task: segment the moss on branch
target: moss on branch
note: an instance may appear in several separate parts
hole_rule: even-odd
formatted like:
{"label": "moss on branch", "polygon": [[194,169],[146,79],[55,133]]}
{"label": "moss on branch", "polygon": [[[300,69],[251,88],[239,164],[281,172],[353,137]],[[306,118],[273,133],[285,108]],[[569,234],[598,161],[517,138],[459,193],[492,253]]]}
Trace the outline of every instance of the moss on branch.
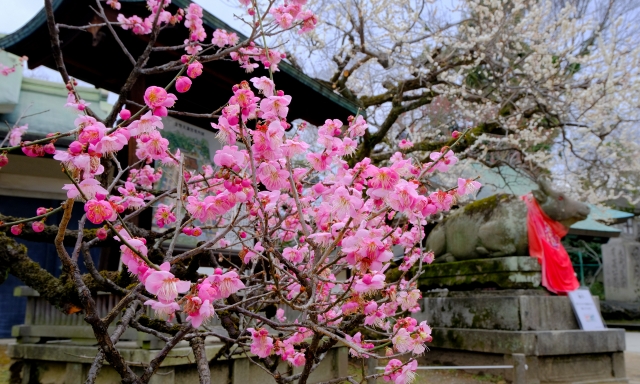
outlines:
{"label": "moss on branch", "polygon": [[[82,310],[83,306],[78,295],[78,291],[72,279],[63,274],[60,278],[57,278],[44,269],[36,262],[30,259],[25,246],[16,242],[16,240],[0,232],[0,272],[10,273],[35,290],[47,301],[66,313],[72,313]],[[110,290],[97,281],[90,274],[85,274],[81,278],[92,293],[96,293],[100,290],[106,291]],[[102,271],[101,275],[121,286],[129,282],[128,277],[118,272],[112,271]]]}
{"label": "moss on branch", "polygon": [[[47,225],[42,232],[34,232],[30,225],[24,225],[21,235],[15,236],[25,240],[37,242],[53,243],[58,233],[59,229],[57,225]],[[158,236],[155,232],[140,228],[130,223],[126,223],[129,230],[136,237],[142,237],[149,241],[153,240]],[[77,239],[78,231],[66,229],[63,244],[70,247],[75,246]],[[100,247],[120,246],[122,244],[115,240],[112,233],[106,239],[95,244],[95,246]],[[87,242],[95,239],[97,230],[98,229],[83,229],[83,241]],[[8,216],[0,214],[0,223],[9,223],[21,220],[24,220],[24,218]],[[0,233],[5,233],[6,235],[13,236],[10,231],[10,226],[1,226]]]}

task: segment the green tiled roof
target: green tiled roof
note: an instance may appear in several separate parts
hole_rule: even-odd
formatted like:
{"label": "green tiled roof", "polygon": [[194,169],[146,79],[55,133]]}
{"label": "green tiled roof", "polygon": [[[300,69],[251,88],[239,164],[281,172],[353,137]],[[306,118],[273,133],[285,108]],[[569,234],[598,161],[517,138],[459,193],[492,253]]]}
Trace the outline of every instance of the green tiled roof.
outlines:
{"label": "green tiled roof", "polygon": [[[29,125],[28,134],[33,135],[44,136],[49,133],[69,131],[74,128],[73,122],[78,116],[78,111],[73,109],[63,107],[66,102],[68,92],[63,84],[29,78],[23,78],[18,103],[12,112],[5,114],[0,114],[0,120],[6,121],[11,125],[15,124],[21,115],[26,115],[19,121],[21,125],[25,123]],[[100,117],[106,117],[109,105],[105,103],[107,95],[106,91],[88,87],[77,87],[78,93],[87,103],[91,103],[90,107]],[[3,123],[0,127],[0,132],[7,132],[7,127]]]}
{"label": "green tiled roof", "polygon": [[[475,162],[472,166],[475,174],[480,176],[479,181],[484,185],[477,197],[482,198],[499,193],[506,193],[520,196],[528,193],[532,190],[538,188],[537,184],[530,179],[519,174],[510,167],[500,167],[496,169],[489,168]],[[633,214],[621,211],[589,204],[591,212],[586,220],[581,221],[571,226],[571,232],[575,232],[580,234],[597,233],[604,234],[608,233],[615,236],[621,232],[619,229],[606,225],[607,222],[617,222],[634,216]]]}

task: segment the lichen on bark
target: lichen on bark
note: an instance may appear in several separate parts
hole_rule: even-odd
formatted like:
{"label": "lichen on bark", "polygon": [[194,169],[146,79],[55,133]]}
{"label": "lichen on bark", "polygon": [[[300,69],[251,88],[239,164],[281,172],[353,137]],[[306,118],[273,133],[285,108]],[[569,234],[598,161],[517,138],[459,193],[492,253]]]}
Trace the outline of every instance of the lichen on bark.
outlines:
{"label": "lichen on bark", "polygon": [[[43,268],[36,262],[29,258],[27,247],[19,243],[14,239],[0,232],[0,273],[3,277],[1,284],[8,273],[13,275],[35,290],[50,303],[66,313],[73,313],[83,308],[78,295],[77,288],[70,277],[64,274],[57,278]],[[129,283],[128,277],[114,271],[102,271],[101,275],[119,285]],[[89,275],[90,274],[85,274],[81,278],[93,294],[100,290],[109,290]]]}

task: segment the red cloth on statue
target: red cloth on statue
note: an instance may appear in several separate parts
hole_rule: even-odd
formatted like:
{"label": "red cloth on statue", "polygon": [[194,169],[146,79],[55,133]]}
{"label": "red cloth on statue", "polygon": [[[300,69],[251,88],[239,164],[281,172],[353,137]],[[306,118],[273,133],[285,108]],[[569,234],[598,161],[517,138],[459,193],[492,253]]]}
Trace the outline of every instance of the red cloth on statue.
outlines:
{"label": "red cloth on statue", "polygon": [[567,234],[568,230],[559,222],[553,220],[545,214],[532,194],[528,194],[522,197],[528,208],[527,219],[527,225],[530,255],[538,260],[542,267],[542,285],[550,291],[557,294],[565,294],[568,292],[576,290],[580,285],[577,279],[570,259],[561,242],[561,238]]}

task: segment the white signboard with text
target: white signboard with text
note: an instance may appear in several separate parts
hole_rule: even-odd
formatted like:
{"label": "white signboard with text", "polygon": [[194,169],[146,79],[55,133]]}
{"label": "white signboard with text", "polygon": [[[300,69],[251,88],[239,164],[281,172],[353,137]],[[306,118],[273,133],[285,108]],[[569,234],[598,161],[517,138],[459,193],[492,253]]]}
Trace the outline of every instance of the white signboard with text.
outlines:
{"label": "white signboard with text", "polygon": [[588,331],[601,330],[606,329],[599,311],[589,290],[583,289],[579,289],[568,293],[577,320],[582,330]]}

